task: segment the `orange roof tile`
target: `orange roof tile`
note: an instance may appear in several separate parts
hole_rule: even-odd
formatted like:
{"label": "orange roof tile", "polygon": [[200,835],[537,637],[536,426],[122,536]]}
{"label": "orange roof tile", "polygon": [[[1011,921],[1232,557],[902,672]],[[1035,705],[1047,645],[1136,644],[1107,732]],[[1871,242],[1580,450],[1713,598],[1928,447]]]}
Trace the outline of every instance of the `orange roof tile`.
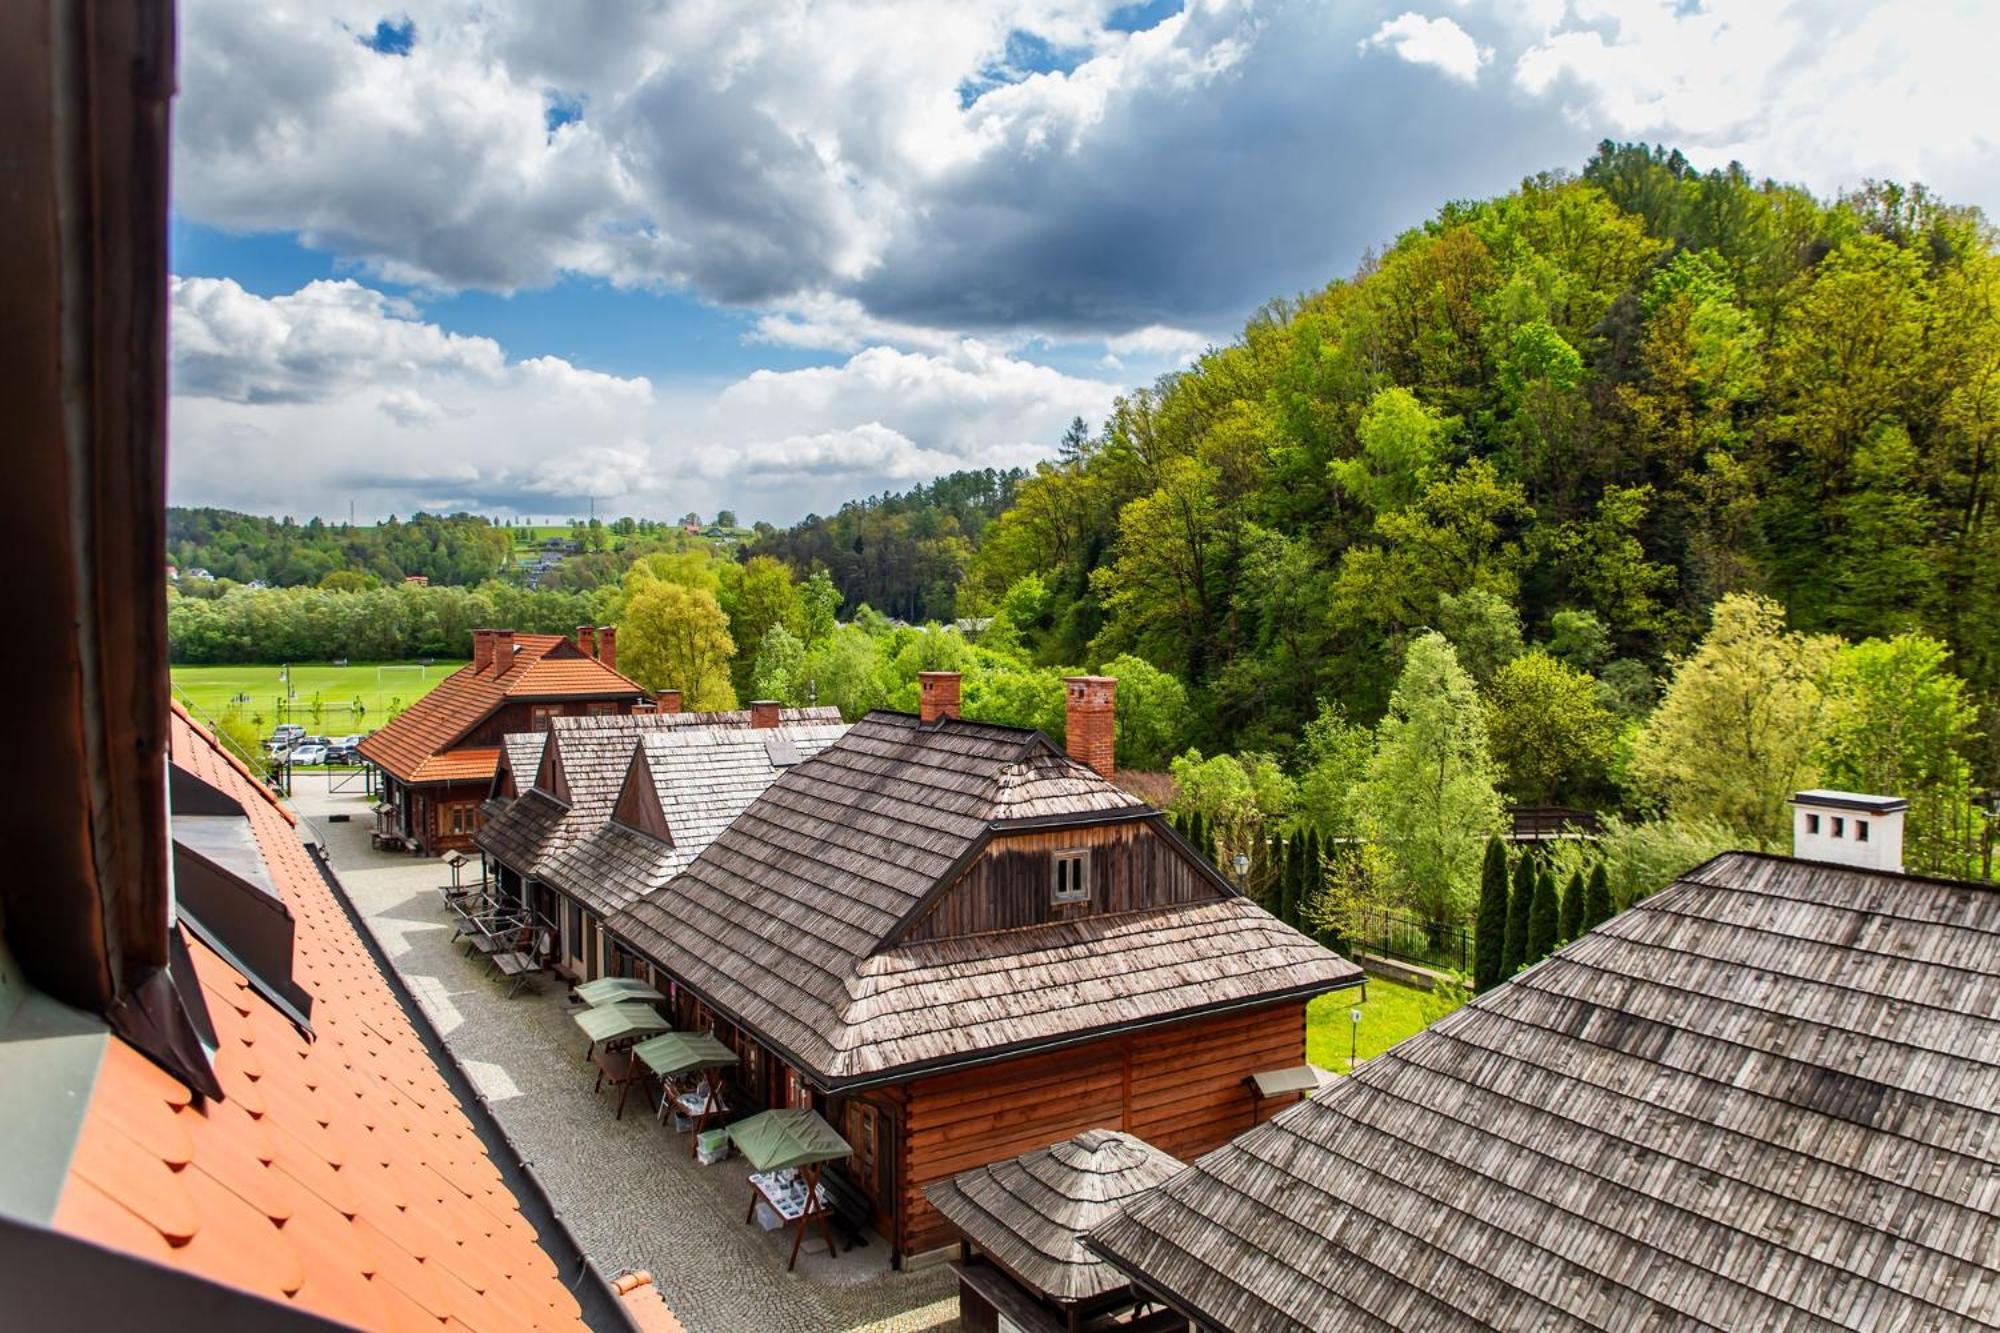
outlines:
{"label": "orange roof tile", "polygon": [[426,758],[409,780],[417,783],[467,781],[484,779],[490,780],[496,770],[500,752],[498,747],[470,747],[463,749],[450,750]]}
{"label": "orange roof tile", "polygon": [[172,736],[173,761],[238,799],[295,924],[294,978],[316,997],[309,1040],[251,990],[239,972],[195,938],[187,943],[216,1027],[225,1100],[197,1104],[181,1085],[120,1040],[109,1042],[53,1220],[58,1229],[357,1327],[436,1329],[442,1320],[474,1329],[580,1328],[580,1309],[301,841],[287,814],[176,708]]}
{"label": "orange roof tile", "polygon": [[483,770],[444,777],[422,776],[426,762],[442,756],[457,742],[504,703],[512,701],[646,696],[645,689],[595,658],[585,656],[561,635],[515,634],[513,660],[502,669],[478,670],[470,664],[456,671],[385,726],[362,741],[360,754],[402,781],[411,783],[490,777],[494,770],[498,751],[484,749]]}

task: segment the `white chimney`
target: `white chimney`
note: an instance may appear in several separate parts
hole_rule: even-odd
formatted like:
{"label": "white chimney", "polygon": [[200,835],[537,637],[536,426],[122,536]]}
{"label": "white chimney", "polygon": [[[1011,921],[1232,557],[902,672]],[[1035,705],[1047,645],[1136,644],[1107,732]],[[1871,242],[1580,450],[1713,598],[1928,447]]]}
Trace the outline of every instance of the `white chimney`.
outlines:
{"label": "white chimney", "polygon": [[1794,811],[1794,857],[1843,864],[1872,870],[1902,873],[1904,824],[1908,803],[1904,798],[1825,790],[1809,790],[1796,793],[1791,801]]}

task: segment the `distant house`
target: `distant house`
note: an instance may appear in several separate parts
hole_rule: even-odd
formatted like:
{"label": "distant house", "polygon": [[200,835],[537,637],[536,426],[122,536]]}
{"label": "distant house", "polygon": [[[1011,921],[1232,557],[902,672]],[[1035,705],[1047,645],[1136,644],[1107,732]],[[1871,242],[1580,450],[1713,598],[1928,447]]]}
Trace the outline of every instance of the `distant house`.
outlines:
{"label": "distant house", "polygon": [[429,587],[429,581],[428,576],[420,574],[412,574],[404,577],[403,582],[406,586]]}
{"label": "distant house", "polygon": [[692,714],[675,711],[555,719],[547,733],[507,735],[484,822],[473,839],[497,871],[500,887],[557,929],[557,963],[575,982],[640,973],[643,962],[604,928],[606,918],[676,876],[783,771],[835,741],[846,729],[834,708],[786,709],[767,703],[743,710]]}
{"label": "distant house", "polygon": [[502,737],[509,733],[542,731],[557,717],[627,713],[649,697],[644,689],[616,670],[615,628],[580,627],[574,641],[559,635],[518,634],[510,630],[475,630],[473,659],[360,744],[360,754],[381,772],[383,805],[378,814],[378,837],[430,855],[471,846],[499,762]]}
{"label": "distant house", "polygon": [[1738,852],[1721,856],[1161,1186],[1091,1233],[1090,1246],[1202,1329],[1996,1328],[2000,1313],[2000,890],[1900,873],[1831,861],[1876,857],[1899,829],[1901,803],[1802,792],[1799,836],[1822,838],[1813,861]]}
{"label": "distant house", "polygon": [[924,673],[920,715],[873,712],[812,758],[788,768],[664,888],[644,892],[606,924],[673,994],[678,1027],[715,1030],[739,1051],[738,1091],[754,1105],[815,1106],[855,1147],[839,1174],[863,1197],[898,1259],[946,1245],[954,1234],[923,1188],[952,1175],[1097,1127],[1131,1132],[1178,1156],[1194,1157],[1283,1107],[1253,1096],[1251,1074],[1303,1064],[1307,999],[1360,981],[1360,970],[1254,906],[1170,830],[1163,816],[1110,782],[1113,682],[1091,676],[1070,681],[1070,755],[1034,731],[960,720],[956,674]]}

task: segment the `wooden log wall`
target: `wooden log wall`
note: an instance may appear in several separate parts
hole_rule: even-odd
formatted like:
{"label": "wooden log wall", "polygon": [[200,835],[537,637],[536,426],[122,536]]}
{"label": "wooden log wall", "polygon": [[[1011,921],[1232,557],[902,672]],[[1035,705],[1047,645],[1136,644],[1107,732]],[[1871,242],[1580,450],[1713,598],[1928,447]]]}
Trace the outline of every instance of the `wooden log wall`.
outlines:
{"label": "wooden log wall", "polygon": [[898,1157],[902,1203],[896,1248],[909,1256],[952,1242],[956,1234],[922,1196],[923,1186],[965,1170],[1022,1154],[1097,1126],[1122,1129],[1185,1161],[1223,1144],[1297,1100],[1277,1097],[1259,1106],[1246,1079],[1255,1072],[1294,1067],[1304,1062],[1305,1002],[1294,1001],[1210,1018],[912,1082],[909,1086]]}
{"label": "wooden log wall", "polygon": [[[925,916],[913,924],[904,938],[914,941],[1018,928],[1097,915],[1213,899],[1223,892],[1208,875],[1145,819],[1128,822],[997,836]],[[1060,903],[1053,901],[1055,851],[1088,848],[1091,895],[1087,901]]]}

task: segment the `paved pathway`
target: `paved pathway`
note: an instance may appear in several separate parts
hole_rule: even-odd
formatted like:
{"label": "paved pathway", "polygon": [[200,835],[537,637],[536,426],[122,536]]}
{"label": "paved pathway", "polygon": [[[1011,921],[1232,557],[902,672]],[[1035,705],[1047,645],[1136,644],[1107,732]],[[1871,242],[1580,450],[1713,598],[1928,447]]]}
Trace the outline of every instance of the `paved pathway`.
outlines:
{"label": "paved pathway", "polygon": [[454,945],[438,886],[450,878],[442,862],[376,852],[367,843],[371,817],[364,797],[313,790],[310,777],[298,781],[293,802],[314,840],[325,842],[348,895],[521,1154],[532,1162],[561,1215],[603,1273],[648,1269],[690,1333],[737,1333],[866,1329],[892,1333],[954,1327],[958,1308],[950,1271],[942,1266],[907,1274],[889,1269],[887,1244],[872,1236],[868,1245],[829,1259],[822,1241],[802,1254],[796,1274],[784,1271],[792,1233],[763,1231],[742,1221],[750,1194],[740,1158],[706,1168],[689,1161],[687,1139],[658,1124],[643,1103],[628,1103],[623,1121],[613,1120],[615,1093],[592,1094],[593,1076],[559,982],[544,977],[538,993],[505,999],[505,987]]}

